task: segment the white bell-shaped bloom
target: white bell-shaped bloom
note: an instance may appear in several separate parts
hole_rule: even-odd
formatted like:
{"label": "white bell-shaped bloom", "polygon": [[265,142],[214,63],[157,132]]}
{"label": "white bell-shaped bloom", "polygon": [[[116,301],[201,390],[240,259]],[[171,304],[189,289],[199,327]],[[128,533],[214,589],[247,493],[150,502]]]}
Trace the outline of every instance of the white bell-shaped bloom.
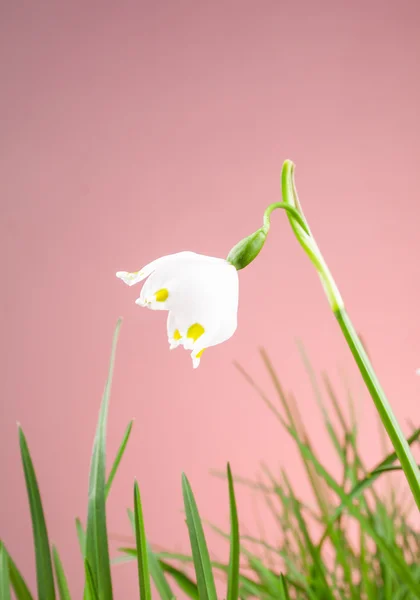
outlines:
{"label": "white bell-shaped bloom", "polygon": [[152,262],[139,271],[130,273],[125,271],[117,272],[116,276],[130,286],[146,279],[136,304],[155,310],[168,310],[167,331],[170,350],[182,344],[186,350],[190,350],[194,368],[198,367],[202,353],[207,348],[222,343],[232,336],[237,326],[238,294],[238,276],[236,268],[224,259],[215,258],[186,251],[162,257]]}

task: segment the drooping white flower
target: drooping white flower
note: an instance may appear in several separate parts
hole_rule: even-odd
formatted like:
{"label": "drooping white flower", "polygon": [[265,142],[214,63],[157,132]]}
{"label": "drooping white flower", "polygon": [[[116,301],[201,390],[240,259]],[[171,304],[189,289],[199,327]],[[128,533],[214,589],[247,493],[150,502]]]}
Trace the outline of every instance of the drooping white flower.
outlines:
{"label": "drooping white flower", "polygon": [[185,251],[159,258],[136,272],[119,271],[116,275],[130,286],[147,279],[135,304],[155,310],[168,310],[167,331],[170,350],[182,345],[186,350],[190,350],[194,368],[198,367],[202,353],[207,348],[221,343],[229,339],[235,331],[237,326],[238,294],[238,278],[237,269],[226,260]]}

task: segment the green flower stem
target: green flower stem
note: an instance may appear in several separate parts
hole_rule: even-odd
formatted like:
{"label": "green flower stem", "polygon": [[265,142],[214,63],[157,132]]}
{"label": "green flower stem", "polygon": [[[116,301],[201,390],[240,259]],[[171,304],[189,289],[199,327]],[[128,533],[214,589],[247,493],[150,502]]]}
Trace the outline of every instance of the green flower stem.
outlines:
{"label": "green flower stem", "polygon": [[366,352],[344,307],[334,312],[334,313],[367,387],[401,464],[417,505],[420,511],[420,470],[417,465],[409,446],[403,434],[389,402],[382,388]]}
{"label": "green flower stem", "polygon": [[[420,511],[420,471],[415,461],[409,446],[376,375],[364,348],[345,309],[344,303],[337,286],[313,237],[302,210],[295,187],[293,174],[294,166],[291,161],[285,161],[282,171],[282,193],[284,202],[269,206],[264,216],[264,224],[269,224],[270,214],[276,208],[281,208],[286,210],[292,228],[296,237],[314,265],[320,277],[330,304],[371,396],[403,469],[417,505]],[[297,211],[299,218],[295,216]]]}

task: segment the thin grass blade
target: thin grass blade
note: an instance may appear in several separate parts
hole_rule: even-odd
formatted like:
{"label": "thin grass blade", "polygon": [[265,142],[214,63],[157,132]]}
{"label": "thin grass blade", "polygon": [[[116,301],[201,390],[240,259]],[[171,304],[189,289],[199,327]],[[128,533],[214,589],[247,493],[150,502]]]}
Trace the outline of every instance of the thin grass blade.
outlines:
{"label": "thin grass blade", "polygon": [[230,524],[231,528],[230,535],[230,552],[228,577],[227,600],[237,600],[239,592],[239,570],[240,550],[239,527],[237,509],[234,489],[234,485],[230,466],[228,462],[227,469],[228,484],[229,490],[230,516]]}
{"label": "thin grass blade", "polygon": [[9,569],[8,560],[8,556],[6,551],[2,544],[0,544],[0,600],[11,600],[10,588]]}
{"label": "thin grass blade", "polygon": [[60,600],[71,600],[71,598],[67,580],[65,575],[63,566],[57,550],[53,545],[52,553],[55,571]]}
{"label": "thin grass blade", "polygon": [[113,464],[106,484],[105,493],[106,498],[107,498],[111,488],[114,479],[121,461],[127,445],[132,429],[134,420],[131,420],[125,432]]}
{"label": "thin grass blade", "polygon": [[120,318],[117,323],[113,339],[109,369],[99,416],[92,455],[89,480],[89,492],[88,513],[86,535],[86,555],[97,593],[101,600],[113,600],[112,586],[106,518],[106,485],[105,481],[106,455],[106,428],[109,402],[118,336],[122,321]]}
{"label": "thin grass blade", "polygon": [[197,584],[182,571],[178,569],[172,565],[162,560],[159,561],[162,570],[172,577],[180,589],[185,593],[187,597],[193,600],[199,600],[199,594]]}
{"label": "thin grass blade", "polygon": [[147,543],[149,566],[150,573],[161,600],[174,600],[175,596],[170,587],[163,570],[159,560],[158,559],[149,544]]}
{"label": "thin grass blade", "polygon": [[0,542],[0,547],[2,547],[3,551],[6,555],[8,559],[9,577],[10,583],[12,587],[17,600],[33,600],[32,595],[25,581],[19,571],[16,565],[8,553],[6,548],[2,542]]}
{"label": "thin grass blade", "polygon": [[215,586],[210,559],[202,525],[198,510],[192,490],[187,477],[183,473],[182,480],[182,484],[184,503],[187,523],[198,586],[200,600],[217,600],[217,596]]}
{"label": "thin grass blade", "polygon": [[76,518],[75,522],[77,535],[81,554],[84,560],[85,557],[86,551],[86,535],[82,524],[79,518]]}
{"label": "thin grass blade", "polygon": [[19,426],[19,437],[21,454],[31,515],[34,542],[35,552],[38,596],[44,600],[55,600],[55,590],[50,548],[46,524],[39,490],[36,477],[27,442],[22,429]]}
{"label": "thin grass blade", "polygon": [[88,600],[99,600],[98,594],[94,580],[92,570],[89,563],[86,558],[84,562],[85,568],[85,597]]}
{"label": "thin grass blade", "polygon": [[280,575],[281,587],[281,595],[280,600],[290,600],[290,596],[289,594],[287,581],[284,575],[282,574]]}
{"label": "thin grass blade", "polygon": [[148,553],[141,500],[138,484],[135,481],[134,488],[134,515],[136,542],[137,555],[138,573],[140,593],[140,600],[151,600],[150,574],[149,572]]}

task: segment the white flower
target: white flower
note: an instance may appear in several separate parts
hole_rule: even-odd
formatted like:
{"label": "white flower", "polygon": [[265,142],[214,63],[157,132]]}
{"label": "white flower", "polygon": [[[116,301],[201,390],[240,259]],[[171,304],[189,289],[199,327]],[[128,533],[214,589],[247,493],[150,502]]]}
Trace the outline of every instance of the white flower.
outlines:
{"label": "white flower", "polygon": [[237,326],[238,294],[238,276],[236,268],[224,259],[215,258],[186,251],[162,257],[152,262],[139,271],[131,273],[123,271],[117,272],[116,276],[130,286],[147,278],[136,304],[155,310],[168,310],[167,331],[170,350],[182,344],[185,350],[190,350],[194,368],[198,367],[204,349],[222,343],[232,336]]}
{"label": "white flower", "polygon": [[416,371],[416,374],[419,375],[420,375],[420,369],[419,367]]}

